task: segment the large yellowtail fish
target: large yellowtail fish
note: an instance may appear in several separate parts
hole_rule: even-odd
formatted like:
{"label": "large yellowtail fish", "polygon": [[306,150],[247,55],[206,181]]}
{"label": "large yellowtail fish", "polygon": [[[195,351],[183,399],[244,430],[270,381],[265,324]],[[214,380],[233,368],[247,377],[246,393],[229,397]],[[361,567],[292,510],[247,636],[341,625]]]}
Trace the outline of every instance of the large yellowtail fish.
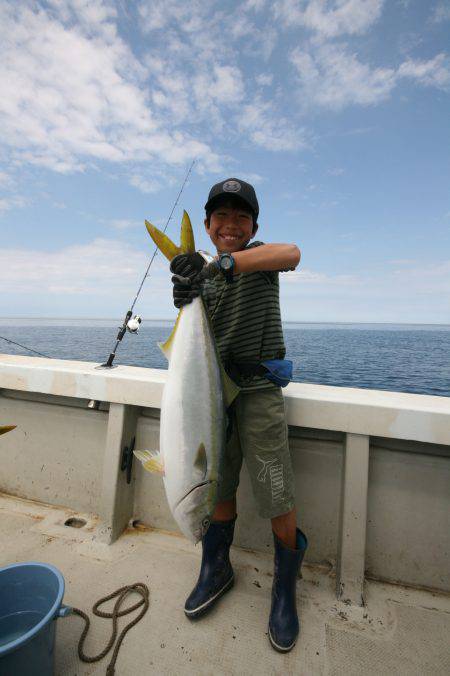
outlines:
{"label": "large yellowtail fish", "polygon": [[[160,451],[134,450],[135,456],[140,459],[145,469],[162,474],[169,507],[181,531],[193,542],[198,542],[208,527],[216,503],[218,482],[220,477],[226,439],[226,408],[239,392],[239,388],[228,377],[222,367],[207,313],[200,295],[180,310],[173,331],[166,342],[159,345],[169,362],[167,379],[162,396],[160,423]],[[145,221],[149,233],[161,252],[170,260],[180,253],[191,253],[195,251],[195,244],[189,215],[184,211],[181,228],[181,243],[178,248],[169,238],[150,223]]]}

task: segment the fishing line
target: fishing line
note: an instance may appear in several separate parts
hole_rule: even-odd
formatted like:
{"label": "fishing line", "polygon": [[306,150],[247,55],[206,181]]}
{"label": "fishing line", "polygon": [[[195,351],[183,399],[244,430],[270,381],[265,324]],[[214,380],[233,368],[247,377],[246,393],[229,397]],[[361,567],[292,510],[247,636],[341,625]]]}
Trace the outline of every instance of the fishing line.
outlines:
{"label": "fishing line", "polygon": [[49,355],[45,355],[33,349],[11,340],[5,337],[1,336],[0,335],[0,339],[2,339],[12,344],[14,344],[32,352],[33,352],[43,357],[51,359],[52,358],[47,356]]}
{"label": "fishing line", "polygon": [[[158,248],[156,246],[139,288],[131,307],[127,312],[122,325],[119,329],[113,351],[109,355],[107,362],[96,368],[112,368],[116,352],[121,341],[127,329],[132,333],[136,333],[141,320],[138,315],[132,320],[133,309],[142,289],[144,282],[147,277],[151,266],[158,252]],[[189,168],[166,223],[163,232],[165,233],[185,186],[196,160],[193,160]]]}

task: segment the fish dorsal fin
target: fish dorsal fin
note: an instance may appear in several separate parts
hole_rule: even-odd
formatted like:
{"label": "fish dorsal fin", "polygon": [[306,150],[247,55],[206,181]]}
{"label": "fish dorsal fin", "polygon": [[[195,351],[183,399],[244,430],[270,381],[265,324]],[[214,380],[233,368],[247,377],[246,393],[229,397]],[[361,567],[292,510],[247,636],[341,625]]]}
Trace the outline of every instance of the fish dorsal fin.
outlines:
{"label": "fish dorsal fin", "polygon": [[159,451],[138,450],[134,450],[133,453],[141,462],[144,468],[149,472],[164,475],[164,465],[162,457]]}
{"label": "fish dorsal fin", "polygon": [[182,253],[181,247],[178,247],[166,234],[162,232],[152,224],[145,219],[145,224],[148,231],[154,242],[158,248],[166,257],[170,261],[178,254]]}
{"label": "fish dorsal fin", "polygon": [[194,460],[194,468],[196,472],[199,476],[201,480],[205,479],[207,472],[207,458],[205,446],[203,442],[199,444]]}
{"label": "fish dorsal fin", "polygon": [[230,378],[223,367],[222,363],[220,363],[221,374],[222,380],[222,386],[224,398],[226,409],[230,406],[239,393],[241,388]]}
{"label": "fish dorsal fin", "polygon": [[181,225],[180,244],[180,248],[183,253],[193,253],[196,251],[195,247],[195,243],[193,231],[192,226],[189,215],[186,211],[183,211],[183,216]]}
{"label": "fish dorsal fin", "polygon": [[16,425],[11,425],[7,426],[0,426],[0,435],[4,434],[16,428]]}
{"label": "fish dorsal fin", "polygon": [[158,346],[166,357],[169,362],[170,360],[171,354],[175,336],[178,326],[181,315],[183,311],[182,307],[179,312],[174,326],[168,338],[164,343],[158,341]]}

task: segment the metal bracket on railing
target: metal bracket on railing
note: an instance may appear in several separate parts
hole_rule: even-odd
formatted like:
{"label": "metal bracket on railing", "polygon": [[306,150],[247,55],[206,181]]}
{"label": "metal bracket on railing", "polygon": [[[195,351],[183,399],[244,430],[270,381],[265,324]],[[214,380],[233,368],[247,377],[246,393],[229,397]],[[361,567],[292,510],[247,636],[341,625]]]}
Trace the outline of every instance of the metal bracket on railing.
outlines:
{"label": "metal bracket on railing", "polygon": [[133,452],[135,445],[135,437],[133,437],[130,446],[125,446],[122,453],[121,470],[127,472],[126,476],[127,484],[131,484],[131,477],[133,458]]}

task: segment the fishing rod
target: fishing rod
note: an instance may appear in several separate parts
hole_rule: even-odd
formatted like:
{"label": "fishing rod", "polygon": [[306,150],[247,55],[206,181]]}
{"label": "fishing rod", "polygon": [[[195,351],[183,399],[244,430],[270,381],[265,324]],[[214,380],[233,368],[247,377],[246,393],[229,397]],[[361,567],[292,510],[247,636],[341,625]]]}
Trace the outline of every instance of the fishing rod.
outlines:
{"label": "fishing rod", "polygon": [[[146,278],[148,277],[149,271],[158,251],[156,246],[146,271],[143,277],[133,302],[126,314],[123,323],[118,332],[115,345],[106,362],[96,367],[96,369],[109,368],[114,368],[113,363],[117,350],[127,330],[131,333],[137,333],[141,322],[141,318],[138,314],[133,317],[133,310],[141,291]],[[196,160],[193,160],[188,170],[184,180],[165,225],[163,232],[165,233],[182,193],[194,166]],[[96,400],[90,400],[87,407],[93,409],[98,409],[100,402]]]}
{"label": "fishing rod", "polygon": [[[117,350],[127,330],[131,333],[137,333],[141,322],[141,318],[138,314],[133,317],[133,310],[140,294],[144,283],[149,274],[149,271],[158,251],[156,246],[150,261],[131,306],[125,316],[123,323],[118,332],[115,345],[106,362],[94,368],[114,368],[113,363]],[[165,225],[163,232],[165,233],[176,207],[196,161],[197,160],[193,160],[188,170]],[[1,339],[35,353],[42,357],[52,358],[33,349],[11,340],[0,335]],[[90,400],[88,404],[88,408],[96,409],[100,406],[100,401],[94,400]]]}
{"label": "fishing rod", "polygon": [[[127,330],[131,333],[137,333],[141,322],[141,318],[138,314],[132,319],[133,310],[149,272],[151,266],[158,252],[158,248],[156,246],[153,254],[130,309],[126,313],[125,318],[121,327],[119,327],[119,331],[116,338],[116,342],[113,350],[110,354],[106,363],[96,368],[112,368],[116,352]],[[193,160],[189,168],[171,211],[163,231],[165,233],[185,186],[196,160]]]}

